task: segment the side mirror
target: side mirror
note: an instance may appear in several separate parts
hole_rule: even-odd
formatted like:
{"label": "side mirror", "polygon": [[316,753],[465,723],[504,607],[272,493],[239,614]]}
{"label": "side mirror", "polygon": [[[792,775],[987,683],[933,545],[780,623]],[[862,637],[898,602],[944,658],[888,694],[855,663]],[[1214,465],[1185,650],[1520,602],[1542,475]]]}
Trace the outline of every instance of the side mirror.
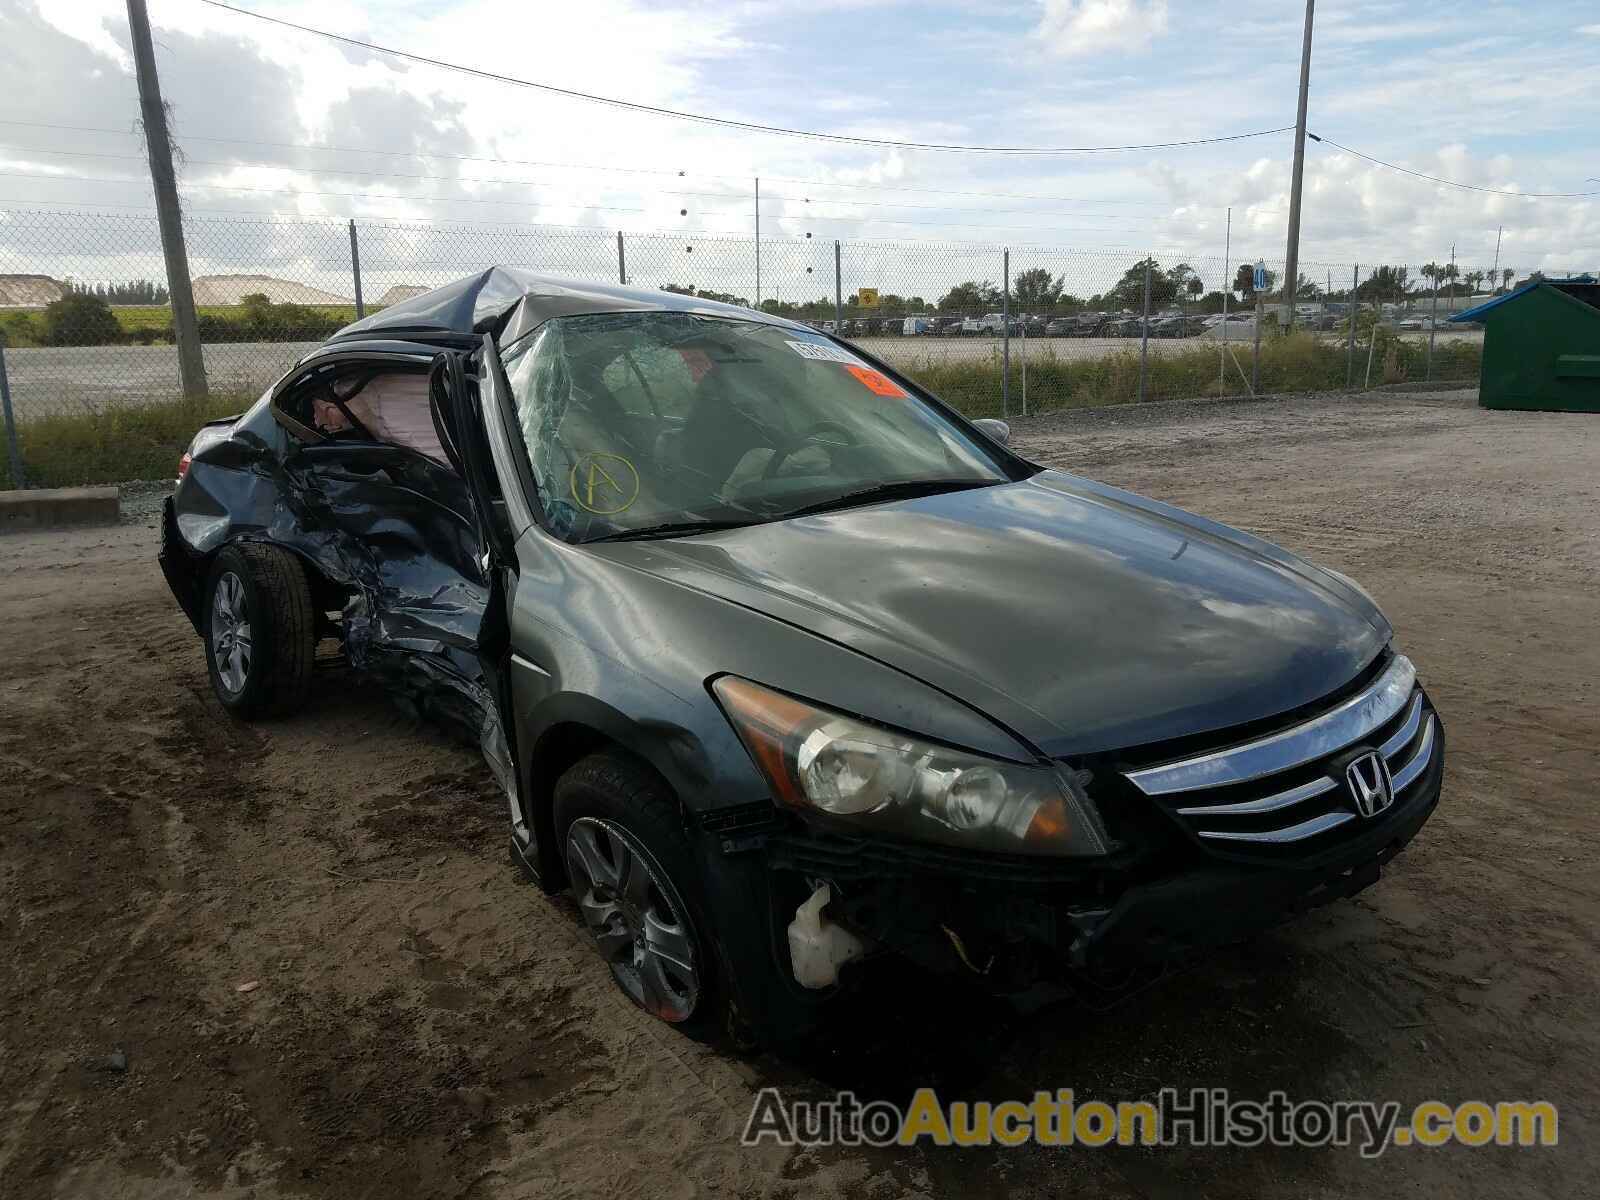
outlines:
{"label": "side mirror", "polygon": [[986,435],[1003,446],[1009,446],[1010,428],[1008,422],[998,419],[987,418],[974,420],[973,424]]}

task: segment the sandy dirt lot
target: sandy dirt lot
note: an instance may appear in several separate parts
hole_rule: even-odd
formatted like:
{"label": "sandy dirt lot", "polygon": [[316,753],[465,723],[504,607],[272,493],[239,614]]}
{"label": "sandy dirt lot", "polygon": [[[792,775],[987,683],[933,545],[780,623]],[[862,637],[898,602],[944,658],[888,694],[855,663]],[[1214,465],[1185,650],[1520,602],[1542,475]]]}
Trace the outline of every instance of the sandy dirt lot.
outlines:
{"label": "sandy dirt lot", "polygon": [[[1445,797],[1437,816],[1376,887],[1158,986],[1107,1014],[1066,1005],[1024,1017],[912,979],[895,996],[863,996],[845,1027],[804,1050],[741,1060],[711,1052],[638,1015],[615,995],[565,899],[551,902],[520,882],[503,855],[503,812],[478,757],[414,725],[378,694],[333,670],[307,713],[255,728],[228,721],[210,697],[198,644],[158,575],[151,517],[110,530],[7,537],[0,553],[0,1196],[32,1197],[771,1196],[1573,1196],[1593,1192],[1600,1093],[1600,859],[1594,831],[1600,719],[1600,421],[1591,416],[1487,413],[1459,393],[1162,406],[1066,414],[1017,425],[1017,442],[1038,459],[1144,491],[1251,529],[1357,576],[1378,596],[1426,678],[1451,734]],[[1028,1099],[1040,1087],[1116,1101],[1201,1086],[1299,1098],[1550,1099],[1562,1108],[1556,1149],[1398,1149],[1367,1163],[1352,1149],[743,1150],[736,1141],[755,1089],[770,1082],[803,1096],[843,1087],[900,1101],[924,1083],[950,1098]]]}

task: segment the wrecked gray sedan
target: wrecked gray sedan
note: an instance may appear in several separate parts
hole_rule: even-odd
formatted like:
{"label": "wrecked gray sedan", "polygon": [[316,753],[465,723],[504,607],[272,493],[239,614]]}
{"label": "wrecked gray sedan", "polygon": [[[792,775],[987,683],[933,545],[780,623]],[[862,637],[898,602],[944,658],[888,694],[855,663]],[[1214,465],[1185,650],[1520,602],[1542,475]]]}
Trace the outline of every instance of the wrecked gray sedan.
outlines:
{"label": "wrecked gray sedan", "polygon": [[507,798],[513,859],[547,892],[568,888],[618,985],[647,1011],[694,1031],[757,1039],[803,1029],[872,964],[906,960],[1006,993],[1057,984],[1095,1002],[1115,998],[1224,942],[1371,884],[1432,813],[1440,794],[1444,730],[1388,623],[1360,587],[1251,536],[1014,455],[1000,422],[970,422],[872,356],[795,322],[663,292],[565,283],[499,267],[357,321],[294,367],[244,416],[199,431],[164,516],[161,566],[201,638],[218,701],[241,718],[290,712],[306,700],[323,640],[416,708],[478,740]]}

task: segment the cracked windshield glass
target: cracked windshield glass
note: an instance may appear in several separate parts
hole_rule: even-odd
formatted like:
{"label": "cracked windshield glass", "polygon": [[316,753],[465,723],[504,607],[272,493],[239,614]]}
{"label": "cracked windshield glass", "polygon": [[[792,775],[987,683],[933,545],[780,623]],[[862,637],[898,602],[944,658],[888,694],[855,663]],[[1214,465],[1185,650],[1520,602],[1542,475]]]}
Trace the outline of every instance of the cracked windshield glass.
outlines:
{"label": "cracked windshield glass", "polygon": [[504,360],[532,470],[552,529],[575,541],[648,536],[658,530],[750,524],[861,503],[988,485],[1008,479],[1000,463],[973,438],[903,386],[839,345],[803,329],[684,313],[588,314],[550,320],[504,351]]}

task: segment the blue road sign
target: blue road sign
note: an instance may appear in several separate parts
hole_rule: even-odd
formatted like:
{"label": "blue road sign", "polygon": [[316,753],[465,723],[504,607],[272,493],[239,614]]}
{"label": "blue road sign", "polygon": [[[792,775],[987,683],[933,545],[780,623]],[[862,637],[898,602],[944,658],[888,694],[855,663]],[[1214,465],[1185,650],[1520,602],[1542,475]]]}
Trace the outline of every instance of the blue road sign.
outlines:
{"label": "blue road sign", "polygon": [[1253,291],[1263,292],[1268,289],[1268,272],[1265,262],[1258,262],[1254,265],[1253,280]]}

